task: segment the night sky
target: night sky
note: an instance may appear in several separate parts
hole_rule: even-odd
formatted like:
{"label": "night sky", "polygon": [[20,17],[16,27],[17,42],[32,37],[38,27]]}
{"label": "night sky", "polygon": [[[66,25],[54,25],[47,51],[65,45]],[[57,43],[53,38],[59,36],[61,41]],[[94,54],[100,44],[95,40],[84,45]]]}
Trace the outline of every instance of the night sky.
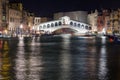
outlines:
{"label": "night sky", "polygon": [[85,11],[89,11],[97,9],[99,10],[104,9],[115,9],[120,8],[120,0],[82,0],[84,1],[80,0],[10,0],[10,2],[13,1],[21,2],[23,3],[23,7],[27,10],[31,12],[35,13],[36,17],[37,16],[45,17],[43,16],[49,17],[54,13],[60,12],[64,12],[67,11],[65,12],[74,11],[81,11],[79,10]]}

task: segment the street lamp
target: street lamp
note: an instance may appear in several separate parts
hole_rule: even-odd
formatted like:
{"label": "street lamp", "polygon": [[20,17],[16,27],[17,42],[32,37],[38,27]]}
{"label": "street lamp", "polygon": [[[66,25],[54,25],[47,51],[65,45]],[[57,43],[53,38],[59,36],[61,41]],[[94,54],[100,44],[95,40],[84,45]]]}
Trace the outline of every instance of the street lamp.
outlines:
{"label": "street lamp", "polygon": [[23,26],[21,23],[20,27],[20,31],[22,37],[22,32]]}

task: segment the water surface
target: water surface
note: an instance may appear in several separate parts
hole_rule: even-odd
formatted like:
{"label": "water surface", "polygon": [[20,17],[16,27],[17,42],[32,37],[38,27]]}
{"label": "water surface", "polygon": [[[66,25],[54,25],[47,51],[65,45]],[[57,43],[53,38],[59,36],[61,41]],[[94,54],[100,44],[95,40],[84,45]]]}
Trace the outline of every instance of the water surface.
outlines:
{"label": "water surface", "polygon": [[73,39],[71,40],[67,38],[60,42],[48,42],[42,43],[38,41],[37,42],[33,41],[32,42],[28,41],[23,42],[25,41],[9,40],[0,40],[0,79],[3,80],[120,80],[120,45],[108,43],[106,39],[99,39],[101,38],[93,39]]}

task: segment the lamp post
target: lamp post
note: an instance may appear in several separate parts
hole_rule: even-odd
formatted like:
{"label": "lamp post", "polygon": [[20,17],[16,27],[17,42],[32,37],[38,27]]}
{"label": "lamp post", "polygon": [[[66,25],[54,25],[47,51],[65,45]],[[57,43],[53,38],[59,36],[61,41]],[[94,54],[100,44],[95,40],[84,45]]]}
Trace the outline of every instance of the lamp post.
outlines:
{"label": "lamp post", "polygon": [[35,26],[33,26],[32,29],[32,35],[36,34],[35,33]]}

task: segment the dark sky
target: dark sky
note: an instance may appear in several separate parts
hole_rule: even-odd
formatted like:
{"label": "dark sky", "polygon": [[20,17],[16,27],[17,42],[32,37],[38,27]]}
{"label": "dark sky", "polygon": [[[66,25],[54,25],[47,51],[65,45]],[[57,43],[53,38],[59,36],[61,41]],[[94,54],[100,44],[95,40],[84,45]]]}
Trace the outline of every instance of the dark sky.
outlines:
{"label": "dark sky", "polygon": [[31,12],[35,13],[37,16],[41,16],[41,17],[45,16],[49,17],[50,16],[54,13],[68,11],[66,12],[73,11],[80,11],[80,10],[84,11],[88,11],[96,9],[105,9],[105,8],[109,9],[113,9],[120,8],[120,0],[9,0],[12,1],[22,2],[24,7],[24,8]]}

